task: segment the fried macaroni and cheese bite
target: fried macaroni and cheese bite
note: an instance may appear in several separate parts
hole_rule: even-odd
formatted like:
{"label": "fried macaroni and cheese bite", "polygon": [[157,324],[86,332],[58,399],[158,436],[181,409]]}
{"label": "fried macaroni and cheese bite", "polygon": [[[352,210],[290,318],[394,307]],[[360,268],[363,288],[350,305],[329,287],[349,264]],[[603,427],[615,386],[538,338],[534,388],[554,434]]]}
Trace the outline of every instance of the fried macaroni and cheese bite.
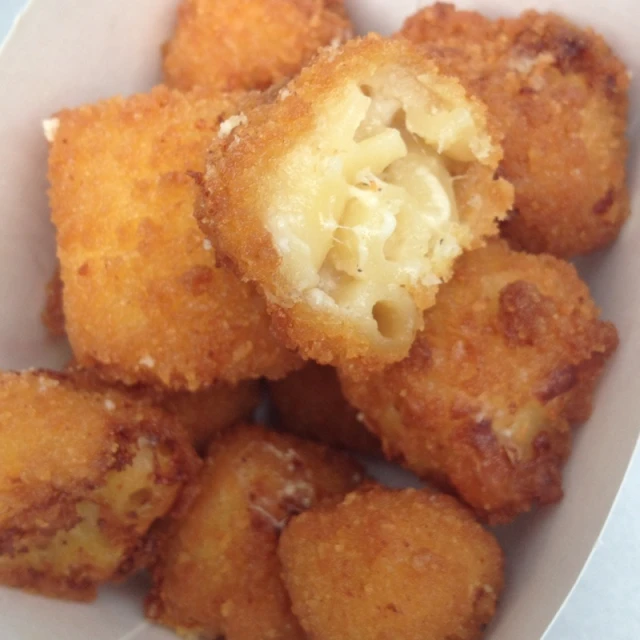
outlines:
{"label": "fried macaroni and cheese bite", "polygon": [[153,571],[153,589],[147,600],[146,613],[149,618],[175,629],[183,635],[213,640],[223,636],[228,640],[303,640],[305,636],[291,611],[289,598],[280,578],[281,566],[276,554],[279,535],[291,515],[305,510],[324,499],[340,497],[355,487],[362,479],[360,467],[345,454],[256,426],[240,426],[224,433],[212,445],[205,466],[195,487],[199,492],[191,509],[184,518],[171,523],[166,545],[161,549]]}
{"label": "fried macaroni and cheese bite", "polygon": [[111,389],[87,388],[70,374],[31,371],[23,373],[0,373],[0,583],[51,596],[80,600],[92,600],[100,584],[125,577],[148,561],[149,531],[154,522],[171,510],[180,498],[184,483],[192,479],[198,467],[198,460],[181,427],[171,415],[136,400],[132,395]]}
{"label": "fried macaroni and cheese bite", "polygon": [[476,640],[492,618],[503,586],[503,556],[495,538],[475,521],[471,512],[451,497],[424,490],[396,490],[374,487],[352,492],[339,504],[321,505],[292,519],[281,537],[279,548],[284,580],[291,598],[293,610],[309,638],[316,640],[377,640],[383,638],[398,640]]}
{"label": "fried macaroni and cheese bite", "polygon": [[413,42],[424,46],[427,57],[434,59],[444,72],[454,74],[471,93],[486,103],[490,115],[504,132],[504,158],[500,166],[501,175],[515,186],[515,201],[512,213],[502,231],[514,246],[532,252],[546,252],[562,257],[586,254],[609,244],[616,238],[630,211],[625,169],[628,147],[625,132],[627,122],[629,77],[625,67],[601,36],[589,29],[582,29],[557,15],[527,11],[517,18],[492,21],[476,12],[456,11],[453,5],[437,4],[421,11],[406,22],[401,34]]}
{"label": "fried macaroni and cheese bite", "polygon": [[63,303],[67,334],[79,367],[97,369],[104,378],[129,384],[140,383],[162,385],[177,390],[197,390],[221,379],[232,383],[247,378],[282,376],[298,364],[298,358],[277,343],[269,329],[269,320],[260,297],[233,274],[217,265],[214,251],[192,217],[197,187],[189,173],[203,171],[205,150],[227,114],[252,97],[214,96],[201,92],[183,94],[160,87],[149,93],[125,99],[118,98],[58,113],[58,127],[50,149],[49,172],[52,217],[57,229],[58,253],[64,287]]}
{"label": "fried macaroni and cheese bite", "polygon": [[376,437],[364,426],[361,414],[344,398],[336,372],[332,367],[319,365],[309,361],[303,368],[278,381],[270,382],[268,386],[271,401],[275,410],[275,419],[277,426],[292,434],[333,446],[365,454],[380,454],[380,444]]}
{"label": "fried macaroni and cheese bite", "polygon": [[550,256],[527,255],[510,250],[503,241],[496,241],[484,248],[465,254],[458,262],[454,278],[439,290],[437,306],[425,313],[425,325],[406,360],[363,378],[357,370],[343,371],[341,380],[347,399],[364,413],[367,426],[381,438],[386,455],[401,462],[421,476],[452,487],[478,514],[492,522],[506,522],[536,503],[550,503],[562,498],[561,468],[571,449],[570,425],[589,418],[594,388],[607,359],[617,347],[617,331],[611,323],[603,322],[585,284],[579,278],[573,266]]}
{"label": "fried macaroni and cheese bite", "polygon": [[209,156],[205,187],[206,203],[197,211],[202,229],[245,281],[257,283],[265,297],[277,332],[306,357],[328,365],[357,359],[375,365],[404,358],[421,323],[421,311],[433,304],[439,284],[449,278],[454,260],[465,250],[482,245],[485,237],[496,233],[496,220],[504,216],[513,199],[510,185],[493,177],[502,153],[487,131],[484,106],[469,98],[456,80],[442,76],[411,43],[372,36],[349,42],[340,50],[328,49],[284,89],[275,101],[238,115],[233,132],[215,141]]}
{"label": "fried macaroni and cheese bite", "polygon": [[207,87],[217,90],[262,89],[295,75],[316,53],[319,47],[333,43],[340,43],[350,37],[352,30],[342,0],[212,0],[181,0],[175,32],[164,48],[164,74],[167,85],[186,91],[197,86]]}

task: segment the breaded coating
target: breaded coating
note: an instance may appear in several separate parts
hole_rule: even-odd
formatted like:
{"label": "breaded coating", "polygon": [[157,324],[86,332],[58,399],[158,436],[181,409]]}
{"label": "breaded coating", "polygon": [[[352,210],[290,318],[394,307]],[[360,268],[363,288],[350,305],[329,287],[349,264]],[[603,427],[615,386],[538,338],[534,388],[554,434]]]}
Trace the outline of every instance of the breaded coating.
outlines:
{"label": "breaded coating", "polygon": [[[137,401],[146,402],[171,414],[180,422],[194,448],[200,453],[205,453],[209,443],[216,434],[232,425],[249,420],[259,404],[262,396],[260,381],[244,381],[234,385],[221,382],[195,392],[183,391],[172,391],[156,387],[141,385],[130,387],[120,384],[115,385],[111,384],[111,388],[119,389],[132,395]],[[99,390],[105,385],[94,370],[80,370],[73,361],[68,365],[66,370],[74,374],[76,381],[82,380],[82,385],[88,388],[95,387]]]}
{"label": "breaded coating", "polygon": [[187,516],[173,523],[153,571],[153,589],[147,600],[146,613],[149,618],[175,629],[185,636],[213,640],[223,636],[228,640],[301,640],[305,637],[290,609],[290,601],[280,578],[280,565],[276,552],[280,532],[291,515],[304,510],[324,499],[343,495],[354,488],[362,479],[361,468],[344,454],[289,436],[278,434],[257,426],[241,426],[224,433],[213,444],[196,487],[200,492]]}
{"label": "breaded coating", "polygon": [[149,561],[150,526],[178,503],[184,483],[192,479],[198,468],[198,460],[177,420],[164,412],[137,401],[132,395],[105,388],[100,391],[77,383],[73,375],[40,371],[0,374],[0,583],[51,596],[80,600],[92,600],[100,583],[121,579]]}
{"label": "breaded coating", "polygon": [[495,538],[478,524],[471,513],[453,498],[426,490],[393,490],[380,487],[369,487],[349,494],[340,504],[322,505],[292,519],[281,536],[279,550],[285,583],[291,598],[293,610],[310,639],[318,640],[477,640],[493,616],[503,585],[503,556]]}
{"label": "breaded coating", "polygon": [[432,5],[425,7],[407,19],[398,35],[402,36],[423,48],[443,72],[458,76],[468,89],[475,88],[475,84],[482,80],[491,68],[497,65],[509,47],[509,39],[502,27],[504,20],[494,21],[476,11],[458,10],[453,4],[437,2]]}
{"label": "breaded coating", "polygon": [[175,415],[184,427],[194,447],[200,452],[204,452],[212,438],[221,431],[233,425],[250,419],[261,399],[261,390],[259,381],[245,381],[234,385],[219,383],[196,392],[170,392],[149,388],[140,391],[148,394],[153,401],[167,411]]}
{"label": "breaded coating", "polygon": [[485,248],[467,254],[458,261],[454,278],[439,290],[437,306],[425,313],[425,325],[406,360],[362,379],[357,370],[344,371],[341,380],[347,398],[366,415],[366,424],[380,437],[386,454],[422,476],[450,486],[483,517],[492,522],[506,522],[536,503],[551,503],[562,498],[561,468],[571,449],[570,423],[586,420],[590,413],[594,388],[607,359],[617,347],[617,331],[611,323],[599,321],[599,312],[572,265],[550,256],[527,255],[510,250],[503,241],[495,241]]}
{"label": "breaded coating", "polygon": [[361,414],[344,398],[335,369],[308,361],[304,368],[289,375],[282,380],[270,382],[268,387],[275,414],[275,421],[277,426],[292,434],[333,446],[365,454],[380,454],[380,444],[377,438],[364,427]]}
{"label": "breaded coating", "polygon": [[209,155],[205,185],[206,202],[196,211],[203,231],[245,281],[255,282],[263,292],[278,334],[305,357],[330,365],[358,360],[362,366],[377,366],[404,358],[421,324],[421,311],[433,304],[439,284],[450,277],[453,262],[464,250],[482,245],[485,237],[497,233],[496,223],[513,203],[511,185],[493,177],[502,153],[487,132],[484,106],[468,98],[456,80],[441,76],[420,51],[404,40],[386,40],[373,35],[347,43],[342,49],[328,49],[285,88],[274,102],[257,106],[239,116],[230,135],[215,140]]}
{"label": "breaded coating", "polygon": [[271,334],[263,303],[251,286],[242,284],[237,277],[218,265],[210,242],[204,237],[192,216],[197,187],[189,172],[203,171],[205,150],[227,113],[253,98],[222,96],[212,97],[200,92],[186,95],[160,87],[151,92],[126,99],[115,98],[96,104],[58,113],[59,124],[50,151],[49,172],[52,218],[57,228],[58,252],[64,289],[64,311],[67,333],[79,367],[95,367],[104,378],[114,381],[163,385],[176,390],[197,390],[219,380],[234,382],[247,378],[282,376],[299,364],[299,358],[280,345]]}
{"label": "breaded coating", "polygon": [[342,0],[181,0],[174,37],[164,46],[164,71],[166,84],[181,90],[188,90],[198,86],[207,87],[217,90],[264,89],[275,83],[293,76],[316,54],[318,48],[333,42],[339,43],[349,38],[352,31]]}
{"label": "breaded coating", "polygon": [[41,319],[44,326],[52,338],[60,338],[66,336],[63,302],[63,285],[58,267],[47,284],[45,294],[45,306],[41,315]]}
{"label": "breaded coating", "polygon": [[442,70],[457,76],[470,92],[485,102],[494,121],[504,132],[504,156],[500,173],[515,186],[515,207],[502,232],[515,247],[538,253],[545,252],[564,257],[586,254],[606,246],[616,238],[630,211],[625,169],[628,147],[625,132],[627,122],[629,77],[627,70],[602,37],[590,29],[582,29],[557,15],[527,11],[518,18],[492,21],[474,12],[458,11],[451,5],[437,4],[418,13],[407,21],[401,33],[415,43],[424,44],[428,58],[434,59]]}

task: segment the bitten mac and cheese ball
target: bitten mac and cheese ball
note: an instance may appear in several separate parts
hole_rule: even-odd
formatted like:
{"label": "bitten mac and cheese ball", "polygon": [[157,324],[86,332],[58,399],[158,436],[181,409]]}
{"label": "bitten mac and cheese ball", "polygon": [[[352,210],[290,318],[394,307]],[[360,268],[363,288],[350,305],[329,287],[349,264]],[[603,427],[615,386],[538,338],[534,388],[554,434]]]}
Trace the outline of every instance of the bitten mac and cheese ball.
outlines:
{"label": "bitten mac and cheese ball", "polygon": [[550,256],[527,255],[510,250],[503,241],[495,241],[486,247],[466,254],[457,262],[455,276],[439,290],[437,306],[425,313],[425,327],[416,340],[407,359],[363,378],[356,368],[343,371],[341,380],[347,399],[364,413],[367,425],[380,437],[386,454],[422,476],[450,486],[480,515],[494,522],[509,521],[519,513],[530,509],[533,504],[555,502],[562,497],[561,468],[571,449],[571,424],[589,418],[594,388],[606,361],[618,345],[616,327],[598,319],[599,312],[573,266]]}
{"label": "bitten mac and cheese ball", "polygon": [[205,151],[212,136],[218,135],[219,123],[243,101],[254,97],[211,96],[203,92],[184,94],[161,87],[128,99],[114,98],[97,104],[59,112],[49,157],[50,202],[57,235],[63,293],[65,328],[79,367],[94,368],[106,379],[132,384],[139,383],[162,385],[177,390],[197,390],[221,379],[232,383],[245,378],[280,377],[298,365],[298,358],[273,339],[262,299],[234,275],[216,264],[215,254],[193,218],[197,187],[189,172],[203,171]]}
{"label": "bitten mac and cheese ball", "polygon": [[188,90],[198,86],[219,90],[262,89],[295,75],[316,53],[319,47],[348,39],[351,34],[351,27],[342,0],[183,0],[179,9],[175,32],[164,48],[164,74],[167,85],[183,90]]}
{"label": "bitten mac and cheese ball", "polygon": [[344,398],[335,369],[309,362],[304,367],[281,380],[270,382],[268,386],[271,401],[275,410],[275,421],[277,426],[292,434],[333,446],[365,454],[380,454],[380,444],[376,437],[364,426],[361,414]]}
{"label": "bitten mac and cheese ball", "polygon": [[455,75],[470,92],[486,104],[490,115],[504,132],[504,156],[500,172],[515,188],[514,210],[503,228],[503,233],[514,246],[532,252],[544,252],[563,257],[585,254],[610,244],[617,236],[630,211],[625,169],[628,147],[625,132],[627,122],[629,77],[628,72],[603,38],[590,29],[582,29],[557,15],[526,11],[519,18],[493,21],[473,11],[458,11],[451,5],[437,3],[409,18],[400,33],[413,42],[424,46],[426,55],[435,61],[443,71]]}
{"label": "bitten mac and cheese ball", "polygon": [[74,375],[34,371],[22,373],[0,373],[0,583],[51,596],[82,600],[94,599],[99,584],[123,578],[148,561],[148,533],[152,524],[171,510],[180,498],[184,483],[192,479],[198,467],[198,459],[181,427],[173,417],[136,399],[130,394],[76,380]]}
{"label": "bitten mac and cheese ball", "polygon": [[512,187],[494,176],[502,151],[487,133],[484,107],[468,97],[457,81],[440,75],[418,50],[404,40],[385,40],[374,35],[347,43],[342,49],[329,48],[278,94],[274,102],[240,113],[210,149],[205,184],[205,201],[197,213],[204,232],[245,281],[256,283],[265,297],[277,332],[306,357],[332,364],[354,360],[376,365],[404,358],[422,322],[422,310],[433,305],[439,285],[450,276],[454,261],[464,250],[483,245],[485,237],[496,233],[496,221],[505,215],[512,202]]}
{"label": "bitten mac and cheese ball", "polygon": [[203,470],[195,485],[199,494],[185,518],[172,522],[152,572],[154,585],[147,601],[146,612],[149,618],[175,629],[182,635],[214,640],[222,636],[229,640],[303,640],[305,636],[291,610],[289,598],[280,577],[281,569],[276,551],[280,533],[291,515],[305,510],[324,499],[340,497],[357,486],[362,479],[360,467],[345,454],[289,436],[281,435],[257,426],[241,426],[225,432],[212,446]]}
{"label": "bitten mac and cheese ball", "polygon": [[424,490],[397,490],[375,487],[352,492],[339,504],[320,505],[292,519],[280,538],[279,555],[283,565],[283,577],[291,598],[293,611],[310,638],[317,640],[477,640],[493,616],[503,585],[503,557],[495,538],[475,521],[471,512],[451,497]]}

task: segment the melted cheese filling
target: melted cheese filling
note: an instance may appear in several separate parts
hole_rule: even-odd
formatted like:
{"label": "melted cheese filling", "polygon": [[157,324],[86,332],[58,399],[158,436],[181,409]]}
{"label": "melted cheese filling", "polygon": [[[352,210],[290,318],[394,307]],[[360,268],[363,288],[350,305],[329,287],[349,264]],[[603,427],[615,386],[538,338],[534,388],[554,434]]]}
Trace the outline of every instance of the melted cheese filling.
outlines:
{"label": "melted cheese filling", "polygon": [[[469,232],[459,219],[448,161],[470,162],[488,152],[490,141],[479,134],[469,111],[447,104],[444,99],[430,110],[424,109],[425,78],[398,77],[396,81],[380,74],[365,85],[351,84],[319,120],[316,136],[290,154],[281,169],[279,184],[288,187],[276,191],[265,221],[282,258],[281,271],[308,304],[323,310],[334,310],[358,322],[366,333],[381,340],[411,340],[419,320],[419,313],[409,289],[439,284],[449,273],[453,261],[462,251],[460,241]],[[405,100],[405,95],[418,95],[418,100]]]}

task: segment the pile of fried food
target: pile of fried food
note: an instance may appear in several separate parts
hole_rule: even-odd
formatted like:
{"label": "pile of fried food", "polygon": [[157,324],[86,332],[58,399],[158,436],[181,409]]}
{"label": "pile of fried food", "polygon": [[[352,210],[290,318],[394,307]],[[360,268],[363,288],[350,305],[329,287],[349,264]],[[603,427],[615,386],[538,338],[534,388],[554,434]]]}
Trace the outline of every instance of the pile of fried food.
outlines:
{"label": "pile of fried food", "polygon": [[[147,568],[153,577],[145,615],[191,639],[464,640],[479,638],[492,618],[503,586],[503,554],[486,524],[500,524],[562,497],[561,469],[570,452],[572,428],[590,417],[595,386],[617,344],[616,328],[601,319],[587,287],[566,259],[610,245],[630,212],[625,179],[628,72],[601,37],[554,14],[527,13],[498,21],[442,3],[420,10],[395,36],[355,38],[342,0],[182,0],[174,35],[163,51],[165,84],[143,94],[60,111],[47,121],[51,216],[56,227],[60,271],[50,284],[45,320],[53,334],[67,336],[75,356],[65,372],[0,373],[0,582],[50,596],[90,601],[99,586]],[[430,488],[397,490],[377,485],[348,451],[387,458],[415,472]],[[273,413],[270,428],[249,421],[267,388]]]}

